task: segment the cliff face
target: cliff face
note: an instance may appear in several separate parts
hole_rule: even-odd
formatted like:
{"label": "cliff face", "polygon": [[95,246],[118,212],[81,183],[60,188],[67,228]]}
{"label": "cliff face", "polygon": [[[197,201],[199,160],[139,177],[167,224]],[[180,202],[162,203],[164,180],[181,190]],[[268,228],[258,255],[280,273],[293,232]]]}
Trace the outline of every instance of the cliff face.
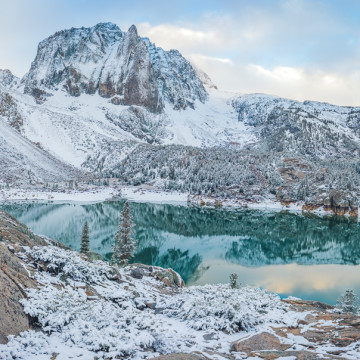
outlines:
{"label": "cliff face", "polygon": [[147,39],[139,37],[135,25],[131,26],[128,32],[122,32],[116,25],[109,23],[101,23],[91,28],[80,28],[60,31],[39,43],[36,57],[32,64],[29,72],[22,80],[25,92],[34,96],[39,103],[43,102],[55,90],[64,89],[72,96],[78,96],[83,93],[92,94],[97,93],[103,97],[111,99],[112,103],[116,104],[144,106],[151,111],[157,113],[162,111],[167,101],[176,109],[184,109],[192,105],[197,99],[204,103],[207,98],[206,90],[189,62],[177,51],[172,50],[168,52],[158,48]]}
{"label": "cliff face", "polygon": [[20,246],[46,245],[45,241],[38,237],[32,234],[26,226],[20,223],[14,218],[0,210],[0,317],[1,321],[0,332],[0,344],[6,343],[8,335],[12,334],[16,335],[23,331],[28,330],[31,326],[31,318],[26,315],[19,301],[27,296],[24,289],[31,288],[36,288],[38,285],[36,281],[31,278],[31,273],[25,270],[24,263],[19,257],[14,254],[15,248],[18,250]]}

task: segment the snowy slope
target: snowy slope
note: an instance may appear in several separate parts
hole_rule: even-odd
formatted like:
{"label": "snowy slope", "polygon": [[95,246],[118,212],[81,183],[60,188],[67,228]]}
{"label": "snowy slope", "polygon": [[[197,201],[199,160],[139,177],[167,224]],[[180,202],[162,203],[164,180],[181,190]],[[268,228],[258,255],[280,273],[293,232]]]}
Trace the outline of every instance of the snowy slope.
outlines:
{"label": "snowy slope", "polygon": [[238,143],[247,144],[256,140],[249,130],[252,127],[238,121],[236,113],[232,107],[231,100],[233,94],[223,93],[217,90],[209,89],[209,100],[204,104],[197,100],[195,110],[189,107],[184,110],[174,110],[171,105],[167,104],[163,113],[155,114],[142,107],[137,106],[115,105],[108,100],[96,94],[83,94],[75,98],[71,96],[64,90],[56,91],[44,104],[37,104],[30,95],[21,93],[16,90],[7,89],[6,93],[11,97],[22,120],[21,130],[24,136],[34,142],[39,142],[43,148],[56,157],[77,167],[93,170],[109,169],[123,158],[139,143],[166,144],[180,144],[198,146],[227,146],[231,143]]}
{"label": "snowy slope", "polygon": [[0,116],[0,162],[1,166],[0,179],[0,183],[11,183],[28,184],[34,182],[51,182],[64,181],[70,179],[80,178],[83,173],[58,160],[22,136],[15,130]]}

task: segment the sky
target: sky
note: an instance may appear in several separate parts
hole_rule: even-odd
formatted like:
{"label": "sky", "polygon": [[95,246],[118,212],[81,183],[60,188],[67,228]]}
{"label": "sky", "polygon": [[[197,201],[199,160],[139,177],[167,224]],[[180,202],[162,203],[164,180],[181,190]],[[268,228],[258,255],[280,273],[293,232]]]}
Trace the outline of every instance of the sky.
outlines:
{"label": "sky", "polygon": [[147,37],[165,50],[177,49],[187,58],[207,73],[221,90],[245,93],[261,92],[299,100],[311,100],[324,101],[340,105],[360,106],[360,1],[356,0],[183,0],[176,1],[152,0],[125,1],[121,0],[0,0],[0,68],[7,68],[20,78],[27,72],[35,56],[38,43],[58,30],[74,27],[92,26],[100,22],[113,22],[125,31],[133,24],[137,26],[139,35]]}

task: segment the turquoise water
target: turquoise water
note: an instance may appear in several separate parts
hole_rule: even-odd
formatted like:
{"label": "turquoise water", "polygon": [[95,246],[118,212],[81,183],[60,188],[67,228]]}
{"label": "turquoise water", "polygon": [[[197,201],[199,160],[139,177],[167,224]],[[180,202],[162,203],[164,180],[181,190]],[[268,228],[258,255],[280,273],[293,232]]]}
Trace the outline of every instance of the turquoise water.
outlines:
{"label": "turquoise water", "polygon": [[[240,283],[263,287],[285,296],[290,295],[308,299],[335,303],[339,295],[347,288],[353,288],[360,296],[360,225],[355,221],[338,217],[322,218],[297,214],[254,211],[232,211],[171,205],[138,203],[131,203],[136,230],[135,235],[140,246],[133,261],[173,268],[181,274],[187,284],[227,283],[230,273],[238,273]],[[79,250],[82,227],[85,221],[89,221],[91,244],[91,249],[110,260],[113,237],[116,231],[119,214],[122,208],[122,202],[107,202],[92,204],[24,203],[0,203],[1,208],[13,215],[32,229],[35,233],[42,234],[55,239],[76,250]]]}

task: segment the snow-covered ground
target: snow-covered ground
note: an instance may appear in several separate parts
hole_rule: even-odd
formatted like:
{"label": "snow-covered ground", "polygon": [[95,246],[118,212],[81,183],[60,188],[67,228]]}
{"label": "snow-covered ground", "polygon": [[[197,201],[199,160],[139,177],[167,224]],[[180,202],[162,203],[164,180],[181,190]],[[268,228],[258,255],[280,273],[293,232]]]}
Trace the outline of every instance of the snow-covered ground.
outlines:
{"label": "snow-covered ground", "polygon": [[[323,343],[311,342],[302,336],[305,331],[318,331],[317,326],[339,328],[338,323],[314,319],[311,324],[306,323],[307,315],[316,315],[311,311],[296,311],[276,295],[260,289],[246,286],[232,289],[228,284],[193,286],[187,288],[169,287],[153,274],[164,269],[143,267],[143,277],[139,279],[131,276],[131,268],[115,268],[102,261],[89,262],[74,251],[61,249],[53,246],[42,246],[33,248],[23,247],[25,251],[17,254],[24,260],[29,273],[40,285],[39,289],[27,289],[27,298],[20,300],[26,313],[36,318],[40,326],[38,331],[28,330],[15,337],[10,335],[8,344],[0,345],[0,358],[5,360],[20,359],[48,360],[52,359],[63,360],[72,358],[83,359],[107,359],[111,358],[150,359],[161,354],[199,352],[214,360],[228,359],[234,341],[245,340],[264,332],[279,340],[290,351],[313,351],[313,358],[341,350],[343,359],[357,359],[358,342],[354,341],[346,347],[340,347],[328,341]],[[245,353],[232,352],[233,359],[249,358]],[[287,330],[298,328],[301,321],[304,325],[297,336]],[[280,329],[285,329],[285,336],[279,336]],[[296,359],[289,355],[280,359]],[[182,283],[176,273],[178,283]],[[33,272],[35,267],[41,270]]]}
{"label": "snow-covered ground", "polygon": [[[304,318],[307,314],[290,311],[287,305],[282,302],[278,296],[257,288],[247,287],[232,289],[227,285],[218,285],[196,286],[172,291],[168,289],[163,292],[158,280],[146,273],[143,279],[135,279],[129,276],[130,268],[120,269],[121,282],[114,280],[114,268],[103,262],[88,263],[73,251],[48,246],[44,247],[25,248],[25,254],[21,255],[31,269],[36,262],[45,263],[49,272],[36,272],[35,277],[42,286],[41,288],[28,290],[28,298],[21,301],[27,314],[38,318],[42,331],[27,331],[16,337],[11,337],[8,344],[0,346],[0,358],[6,360],[15,359],[50,359],[54,353],[59,353],[57,360],[68,359],[74,356],[81,359],[88,359],[96,356],[101,359],[123,356],[134,359],[150,358],[163,353],[201,351],[208,349],[216,349],[220,353],[229,353],[231,342],[255,333],[260,330],[272,331],[270,326],[295,326],[298,320]],[[222,359],[218,354],[214,359]],[[90,288],[95,292],[89,295]],[[156,304],[149,307],[145,304]]]}

